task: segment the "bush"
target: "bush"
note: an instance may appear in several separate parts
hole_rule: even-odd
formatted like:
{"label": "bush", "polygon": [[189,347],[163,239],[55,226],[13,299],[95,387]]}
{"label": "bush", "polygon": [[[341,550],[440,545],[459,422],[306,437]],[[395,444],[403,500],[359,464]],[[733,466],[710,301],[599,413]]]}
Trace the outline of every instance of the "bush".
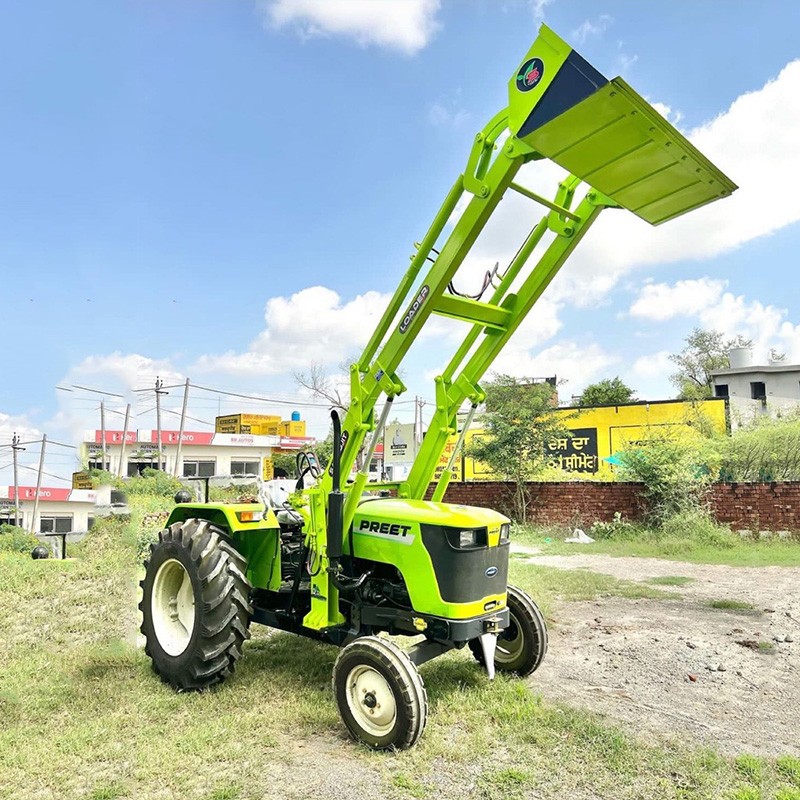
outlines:
{"label": "bush", "polygon": [[12,525],[1,524],[0,527],[0,552],[12,552],[29,554],[33,548],[42,543],[38,538],[24,530]]}
{"label": "bush", "polygon": [[727,442],[722,455],[721,478],[730,481],[763,481],[800,480],[800,416],[796,413],[784,419],[765,418],[735,432]]}
{"label": "bush", "polygon": [[720,548],[731,548],[738,542],[737,537],[727,526],[719,525],[704,509],[689,509],[676,514],[664,520],[661,527],[661,532],[664,537],[673,538],[691,539],[692,541]]}
{"label": "bush", "polygon": [[713,468],[718,458],[714,442],[699,435],[691,436],[672,437],[659,432],[649,432],[637,446],[626,451],[621,455],[620,479],[643,484],[643,496],[647,505],[646,511],[649,522],[658,527],[677,515],[700,511],[706,493],[713,478]]}
{"label": "bush", "polygon": [[176,492],[185,487],[179,480],[160,470],[148,468],[143,471],[142,476],[132,478],[124,483],[124,488],[128,495],[153,495],[165,497],[172,497]]}
{"label": "bush", "polygon": [[615,512],[613,520],[608,522],[599,521],[594,523],[590,529],[590,536],[595,539],[600,540],[627,541],[633,539],[640,538],[648,533],[647,529],[640,524],[624,519],[620,512]]}
{"label": "bush", "polygon": [[161,528],[140,528],[137,532],[137,562],[141,563],[149,557],[151,545],[158,541],[158,536]]}

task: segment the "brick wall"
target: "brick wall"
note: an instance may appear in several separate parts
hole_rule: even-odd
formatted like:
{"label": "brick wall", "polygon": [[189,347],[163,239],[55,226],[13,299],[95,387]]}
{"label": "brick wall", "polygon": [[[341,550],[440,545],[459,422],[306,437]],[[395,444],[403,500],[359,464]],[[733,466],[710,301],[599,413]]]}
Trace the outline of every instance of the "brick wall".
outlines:
{"label": "brick wall", "polygon": [[714,484],[710,498],[712,510],[719,521],[730,524],[734,529],[765,530],[783,530],[800,531],[800,481],[791,482]]}
{"label": "brick wall", "polygon": [[[564,482],[560,483],[530,483],[530,520],[542,524],[579,524],[588,526],[597,521],[610,521],[618,510],[626,519],[640,519],[642,515],[641,485],[635,483]],[[800,482],[782,482],[784,483],[714,484],[708,498],[712,512],[720,522],[727,523],[735,529],[800,531]],[[445,496],[445,501],[489,507],[508,513],[512,505],[513,485],[503,482],[450,483]]]}

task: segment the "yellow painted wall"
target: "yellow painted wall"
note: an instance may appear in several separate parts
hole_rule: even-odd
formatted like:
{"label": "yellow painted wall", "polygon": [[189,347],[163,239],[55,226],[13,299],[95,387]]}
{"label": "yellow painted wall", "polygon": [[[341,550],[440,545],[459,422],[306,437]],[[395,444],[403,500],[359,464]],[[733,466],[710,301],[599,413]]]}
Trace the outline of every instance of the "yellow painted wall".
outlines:
{"label": "yellow painted wall", "polygon": [[[600,476],[612,472],[611,467],[605,459],[626,449],[655,431],[678,436],[693,432],[713,432],[722,434],[726,432],[725,401],[720,399],[693,402],[670,401],[591,408],[561,408],[555,412],[563,424],[574,435],[548,443],[549,451],[565,472]],[[464,480],[489,480],[496,479],[487,466],[469,457],[464,457]],[[477,429],[467,433],[467,442],[484,435],[483,431]]]}

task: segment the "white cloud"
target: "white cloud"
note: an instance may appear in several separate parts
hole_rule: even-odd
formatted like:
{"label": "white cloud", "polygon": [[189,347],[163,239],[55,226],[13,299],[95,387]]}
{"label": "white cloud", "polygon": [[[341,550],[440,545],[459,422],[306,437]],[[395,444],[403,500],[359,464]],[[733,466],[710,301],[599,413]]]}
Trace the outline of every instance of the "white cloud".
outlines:
{"label": "white cloud", "polygon": [[651,102],[651,104],[656,111],[674,126],[679,127],[682,117],[682,113],[679,111],[673,111],[671,107],[663,103],[657,102]]}
{"label": "white cloud", "polygon": [[673,285],[662,283],[645,285],[632,305],[629,312],[631,316],[662,321],[678,316],[686,316],[698,314],[718,301],[727,285],[726,281],[705,277],[698,279],[691,279],[679,281]]}
{"label": "white cloud", "polygon": [[571,39],[578,44],[583,44],[590,38],[602,35],[613,21],[612,17],[606,14],[602,14],[594,20],[587,19],[579,26],[571,32]]}
{"label": "white cloud", "polygon": [[314,286],[302,290],[289,297],[274,297],[267,302],[265,310],[265,328],[244,352],[230,351],[224,354],[203,356],[191,367],[190,372],[211,372],[245,376],[291,373],[304,369],[314,362],[324,365],[338,364],[366,345],[391,296],[372,291],[359,295],[345,304],[334,290],[321,286]]}
{"label": "white cloud", "polygon": [[740,335],[753,340],[755,357],[764,362],[771,347],[786,352],[789,360],[794,363],[800,363],[800,326],[786,319],[788,310],[764,304],[757,300],[747,301],[743,295],[736,296],[727,291],[718,301],[702,311],[699,316],[701,325],[706,328],[720,331],[730,338]]}
{"label": "white cloud", "polygon": [[470,114],[465,110],[453,107],[448,108],[444,103],[437,102],[429,105],[428,116],[429,121],[436,127],[459,127],[469,120]]}
{"label": "white cloud", "polygon": [[[772,347],[785,352],[791,361],[800,362],[800,326],[787,319],[788,311],[756,300],[747,300],[745,296],[723,291],[728,282],[704,277],[696,280],[679,281],[672,285],[662,283],[644,285],[630,309],[631,316],[660,321],[679,316],[695,316],[701,327],[722,332],[728,339],[740,335],[753,340],[756,359],[764,360]],[[645,374],[645,361],[641,359],[634,366],[634,372],[641,361],[641,374]]]}
{"label": "white cloud", "polygon": [[315,0],[264,0],[260,5],[270,23],[278,28],[291,25],[305,38],[321,36],[342,36],[353,39],[361,46],[375,45],[395,49],[410,55],[416,53],[428,44],[440,26],[436,16],[440,6],[440,0]]}
{"label": "white cloud", "polygon": [[531,0],[530,4],[532,9],[534,18],[536,21],[540,21],[544,19],[546,7],[551,4],[554,0]]}
{"label": "white cloud", "polygon": [[658,352],[640,357],[635,360],[631,368],[632,374],[640,378],[647,379],[663,379],[664,376],[669,374],[674,368],[669,358],[670,354],[669,351],[658,351]]}
{"label": "white cloud", "polygon": [[492,372],[499,374],[507,374],[519,377],[545,377],[554,376],[567,382],[566,394],[577,394],[594,379],[607,372],[608,368],[616,363],[616,357],[608,353],[599,345],[593,342],[580,342],[572,340],[563,340],[535,353],[510,346],[505,349],[492,367]]}
{"label": "white cloud", "polygon": [[[0,445],[7,445],[11,443],[14,432],[19,436],[20,440],[26,440],[32,438],[37,438],[41,436],[41,431],[30,421],[26,415],[11,415],[0,412]],[[4,447],[0,453],[0,461],[11,460],[11,451],[9,447]],[[5,454],[9,454],[7,459]]]}
{"label": "white cloud", "polygon": [[[166,384],[182,383],[186,377],[166,359],[154,359],[137,353],[125,354],[118,351],[110,354],[89,356],[72,368],[62,380],[62,386],[76,384],[127,395],[135,389],[154,387],[157,376]],[[96,397],[99,403],[100,395]]]}

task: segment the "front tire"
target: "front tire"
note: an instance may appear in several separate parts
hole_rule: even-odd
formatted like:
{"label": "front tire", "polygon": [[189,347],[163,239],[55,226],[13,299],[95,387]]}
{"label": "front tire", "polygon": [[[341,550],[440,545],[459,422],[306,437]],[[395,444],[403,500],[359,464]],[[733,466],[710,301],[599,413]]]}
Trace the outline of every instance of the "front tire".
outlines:
{"label": "front tire", "polygon": [[[546,622],[540,610],[532,598],[525,591],[513,586],[508,586],[509,626],[498,634],[497,647],[494,662],[497,671],[512,673],[522,677],[528,676],[539,667],[547,651],[548,641]],[[483,650],[479,639],[469,641],[469,646],[474,656],[479,663],[485,666]]]}
{"label": "front tire", "polygon": [[426,724],[428,704],[426,691],[416,666],[404,652],[390,641],[376,637],[362,637],[347,645],[338,656],[333,669],[333,689],[340,714],[351,736],[374,750],[405,749],[414,745],[421,735]]}
{"label": "front tire", "polygon": [[141,584],[142,600],[139,606],[142,613],[142,631],[146,640],[145,650],[159,676],[179,691],[201,690],[223,681],[233,672],[236,661],[241,657],[243,643],[249,636],[248,626],[252,608],[249,603],[250,585],[246,577],[246,559],[221,537],[222,531],[205,520],[190,519],[173,525],[159,533],[159,541],[151,545],[150,559],[145,563],[146,572]]}

